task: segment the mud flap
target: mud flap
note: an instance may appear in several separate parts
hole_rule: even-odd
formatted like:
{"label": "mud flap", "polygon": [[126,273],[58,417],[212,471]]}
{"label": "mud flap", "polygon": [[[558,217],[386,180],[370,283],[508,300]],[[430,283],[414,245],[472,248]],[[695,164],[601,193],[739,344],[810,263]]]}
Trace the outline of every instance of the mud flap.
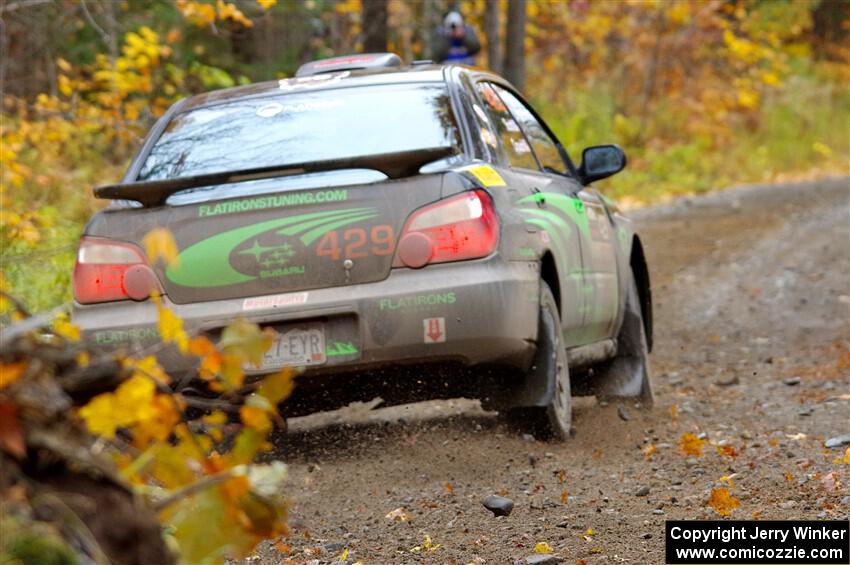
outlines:
{"label": "mud flap", "polygon": [[493,396],[486,401],[486,407],[495,409],[529,407],[543,407],[548,405],[553,399],[555,388],[555,383],[550,377],[554,372],[558,357],[552,347],[553,339],[541,339],[541,336],[553,336],[555,331],[552,321],[540,315],[538,325],[538,334],[537,349],[530,369],[524,374],[513,375],[513,379],[504,381],[501,386],[494,390]]}
{"label": "mud flap", "polygon": [[633,279],[629,287],[623,323],[617,339],[617,353],[614,358],[593,369],[593,375],[588,379],[589,389],[599,398],[639,398],[644,404],[651,406],[654,400],[651,384],[651,378],[648,360],[648,349],[637,289]]}

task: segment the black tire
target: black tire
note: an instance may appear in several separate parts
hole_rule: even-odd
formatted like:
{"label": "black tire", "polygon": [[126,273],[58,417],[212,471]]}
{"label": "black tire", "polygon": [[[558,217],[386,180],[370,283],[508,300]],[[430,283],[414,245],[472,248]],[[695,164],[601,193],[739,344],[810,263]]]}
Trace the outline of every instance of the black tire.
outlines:
{"label": "black tire", "polygon": [[546,367],[548,371],[548,378],[552,392],[549,402],[544,406],[513,408],[506,412],[507,420],[516,428],[542,438],[564,441],[570,437],[571,423],[571,394],[568,362],[563,342],[559,312],[554,296],[546,283],[541,280],[539,325],[538,332],[538,349],[530,371],[534,371],[541,367]]}
{"label": "black tire", "polygon": [[636,398],[646,407],[651,407],[654,403],[646,335],[639,295],[634,277],[630,270],[630,278],[627,290],[624,319],[617,338],[617,351],[614,358],[593,368],[591,387],[597,398],[605,399],[614,398]]}

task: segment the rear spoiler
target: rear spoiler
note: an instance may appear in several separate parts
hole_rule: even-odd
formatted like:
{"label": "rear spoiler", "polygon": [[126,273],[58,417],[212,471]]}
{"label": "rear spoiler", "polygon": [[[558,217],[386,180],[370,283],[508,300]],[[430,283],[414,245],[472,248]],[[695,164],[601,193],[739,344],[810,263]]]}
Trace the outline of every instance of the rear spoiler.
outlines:
{"label": "rear spoiler", "polygon": [[224,184],[326,171],[361,168],[377,170],[394,179],[407,177],[416,174],[422,166],[439,159],[455,154],[455,147],[440,147],[426,149],[317,161],[295,164],[279,165],[161,180],[147,181],[101,186],[94,189],[95,198],[136,201],[147,207],[163,205],[168,197],[178,192],[189,189]]}

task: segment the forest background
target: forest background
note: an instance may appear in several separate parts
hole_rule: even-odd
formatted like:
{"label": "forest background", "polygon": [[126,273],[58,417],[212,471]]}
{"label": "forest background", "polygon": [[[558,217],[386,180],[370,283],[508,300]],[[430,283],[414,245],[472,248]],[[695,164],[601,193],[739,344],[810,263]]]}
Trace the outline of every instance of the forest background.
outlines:
{"label": "forest background", "polygon": [[629,171],[600,185],[604,192],[629,206],[740,184],[849,173],[850,161],[850,2],[839,0],[649,0],[645,1],[543,0],[235,0],[0,0],[0,241],[1,287],[34,313],[68,302],[76,243],[89,215],[105,203],[92,198],[91,187],[117,181],[150,126],[175,100],[198,92],[290,76],[306,60],[363,51],[396,51],[407,61],[428,57],[432,35],[448,8],[458,8],[483,41],[477,64],[503,73],[531,99],[575,159],[586,145],[616,141],[629,154]]}

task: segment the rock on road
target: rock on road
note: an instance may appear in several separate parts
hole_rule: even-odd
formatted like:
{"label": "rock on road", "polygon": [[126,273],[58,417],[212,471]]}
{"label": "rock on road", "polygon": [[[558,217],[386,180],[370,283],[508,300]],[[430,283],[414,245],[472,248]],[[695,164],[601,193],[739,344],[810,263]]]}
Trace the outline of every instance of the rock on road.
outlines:
{"label": "rock on road", "polygon": [[[850,180],[832,180],[797,184],[743,187],[634,212],[649,258],[655,305],[656,344],[652,357],[657,402],[653,410],[638,409],[631,403],[599,405],[594,398],[574,398],[575,437],[564,444],[542,442],[514,433],[471,401],[432,402],[375,410],[354,407],[292,420],[290,434],[277,438],[275,455],[290,463],[291,535],[280,543],[263,542],[253,563],[334,563],[346,548],[350,563],[512,563],[531,555],[537,542],[546,542],[563,563],[663,563],[664,520],[720,517],[706,503],[713,488],[727,487],[740,504],[731,517],[773,519],[846,518],[850,512],[850,466],[840,463],[845,448],[827,449],[824,440],[849,433],[850,393]],[[480,501],[493,493],[514,501],[510,516],[495,517]],[[679,449],[680,437],[688,431],[705,439],[702,457],[687,456]],[[627,407],[628,421],[617,415],[620,407]]]}

